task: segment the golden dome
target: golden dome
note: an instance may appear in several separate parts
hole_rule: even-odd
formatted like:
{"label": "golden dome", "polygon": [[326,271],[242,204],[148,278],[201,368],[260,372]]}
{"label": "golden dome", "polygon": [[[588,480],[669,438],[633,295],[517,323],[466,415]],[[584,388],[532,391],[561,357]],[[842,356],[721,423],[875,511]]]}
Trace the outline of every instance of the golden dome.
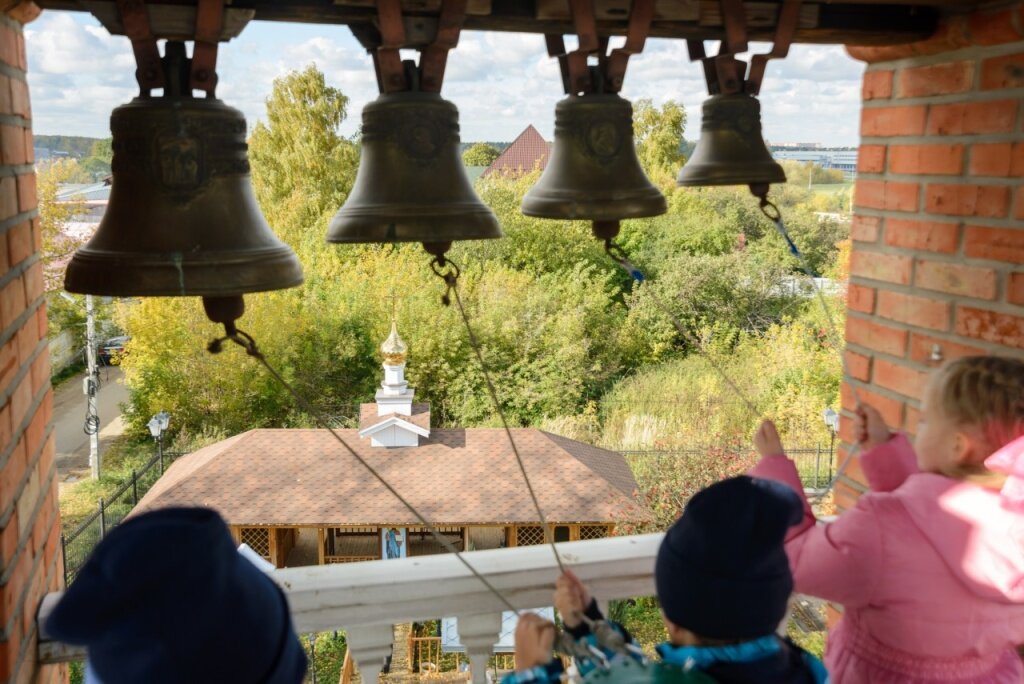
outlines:
{"label": "golden dome", "polygon": [[389,336],[381,345],[381,350],[386,364],[396,366],[404,363],[407,355],[407,345],[398,334],[396,322],[393,319],[391,330]]}

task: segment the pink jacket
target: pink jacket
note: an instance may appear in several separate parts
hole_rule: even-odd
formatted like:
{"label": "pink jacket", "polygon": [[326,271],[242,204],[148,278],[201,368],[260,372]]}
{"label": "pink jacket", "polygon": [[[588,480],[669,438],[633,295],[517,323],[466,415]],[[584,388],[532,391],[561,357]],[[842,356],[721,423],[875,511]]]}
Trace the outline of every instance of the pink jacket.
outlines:
{"label": "pink jacket", "polygon": [[[1020,684],[1024,681],[1024,666],[1014,647],[1024,643],[1024,512],[1012,510],[1001,501],[999,492],[932,473],[919,472],[911,444],[899,434],[889,442],[861,455],[861,464],[872,490],[859,498],[856,505],[829,525],[817,525],[805,498],[805,521],[791,531],[786,543],[797,591],[843,604],[844,616],[830,634],[825,662],[835,684],[955,683]],[[794,463],[783,455],[764,457],[748,474],[789,484],[803,496],[803,489]]]}

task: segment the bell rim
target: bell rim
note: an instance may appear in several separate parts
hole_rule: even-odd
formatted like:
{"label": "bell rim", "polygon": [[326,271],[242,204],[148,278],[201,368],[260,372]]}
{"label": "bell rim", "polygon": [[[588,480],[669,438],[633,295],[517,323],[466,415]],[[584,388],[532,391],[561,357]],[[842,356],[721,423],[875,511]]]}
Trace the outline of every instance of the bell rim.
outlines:
{"label": "bell rim", "polygon": [[[65,271],[64,289],[72,293],[122,297],[180,297],[233,296],[287,289],[303,284],[305,280],[298,257],[288,248],[253,250],[218,260],[207,258],[232,254],[228,252],[197,252],[203,259],[181,260],[146,258],[146,254],[89,250],[83,247],[74,254]],[[247,281],[237,276],[262,270],[275,271],[274,277]],[[188,284],[182,285],[182,274],[187,274]],[[116,272],[116,281],[110,277]],[[133,278],[136,273],[141,277]]]}

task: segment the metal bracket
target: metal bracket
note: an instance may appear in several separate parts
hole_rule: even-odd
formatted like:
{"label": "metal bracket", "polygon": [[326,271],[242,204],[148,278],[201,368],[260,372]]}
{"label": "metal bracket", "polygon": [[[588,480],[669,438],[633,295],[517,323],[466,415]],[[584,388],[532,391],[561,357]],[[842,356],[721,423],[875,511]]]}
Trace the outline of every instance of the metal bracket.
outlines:
{"label": "metal bracket", "polygon": [[457,46],[462,26],[466,17],[467,0],[443,0],[435,40],[421,51],[420,66],[420,77],[421,91],[438,93],[441,89],[449,51]]}
{"label": "metal bracket", "polygon": [[156,39],[151,30],[146,7],[143,0],[117,0],[117,5],[126,34],[131,41],[137,65],[136,79],[143,94],[148,94],[152,89],[164,87],[165,81]]}
{"label": "metal bracket", "polygon": [[[548,55],[558,59],[564,88],[567,94],[588,93],[598,91],[617,93],[621,90],[628,61],[631,56],[642,52],[654,14],[654,0],[633,0],[625,44],[606,55],[609,37],[598,35],[593,0],[570,0],[570,10],[579,43],[577,49],[571,52],[566,51],[562,35],[545,34]],[[597,54],[600,83],[595,82],[595,76],[587,62],[589,56]]]}
{"label": "metal bracket", "polygon": [[407,90],[409,86],[401,61],[399,50],[405,43],[405,31],[402,19],[400,0],[379,0],[377,6],[381,43],[373,54],[373,58],[378,77],[381,93],[387,93]]}
{"label": "metal bracket", "polygon": [[385,93],[404,91],[416,87],[425,92],[440,92],[446,67],[449,51],[457,46],[462,27],[466,17],[467,0],[443,0],[433,40],[420,50],[421,55],[417,83],[415,78],[411,79],[402,63],[399,50],[408,46],[408,34],[403,18],[400,0],[379,0],[377,7],[380,36],[380,45],[371,52],[377,74],[380,92]]}
{"label": "metal bracket", "polygon": [[209,97],[213,97],[218,80],[216,69],[217,52],[224,21],[224,0],[198,0],[195,31],[195,40],[190,75],[190,89],[205,91]]}
{"label": "metal bracket", "polygon": [[744,52],[748,49],[745,13],[742,0],[719,0],[726,34],[717,55],[708,58],[702,41],[687,40],[690,61],[702,61],[709,95],[743,93],[754,95],[759,93],[767,63],[771,59],[782,58],[787,55],[797,28],[802,0],[783,0],[779,13],[772,51],[752,57],[748,76],[746,62],[736,58],[737,54]]}
{"label": "metal bracket", "polygon": [[639,53],[643,50],[654,14],[654,0],[633,0],[624,46],[612,51],[607,61],[607,65],[605,69],[605,83],[608,90],[616,93],[621,90],[628,61],[631,56]]}
{"label": "metal bracket", "polygon": [[779,12],[773,46],[769,53],[759,54],[753,57],[747,83],[746,91],[753,95],[758,95],[768,61],[772,59],[780,59],[786,57],[795,34],[798,24],[802,0],[784,0]]}

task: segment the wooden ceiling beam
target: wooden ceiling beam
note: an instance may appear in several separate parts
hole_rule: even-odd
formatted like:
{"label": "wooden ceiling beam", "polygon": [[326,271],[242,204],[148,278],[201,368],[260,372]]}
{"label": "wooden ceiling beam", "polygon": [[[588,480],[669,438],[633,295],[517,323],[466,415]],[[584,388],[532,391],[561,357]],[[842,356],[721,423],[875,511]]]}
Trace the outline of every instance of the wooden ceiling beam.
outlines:
{"label": "wooden ceiling beam", "polygon": [[[794,41],[800,43],[866,45],[892,45],[924,39],[934,34],[941,12],[939,7],[955,0],[911,0],[897,4],[884,0],[806,0]],[[465,30],[551,34],[572,34],[574,30],[566,9],[564,18],[559,7],[568,0],[471,0],[472,13],[466,15]],[[354,25],[357,35],[367,34],[356,25],[375,23],[376,12],[371,0],[232,0],[231,8],[254,10],[256,20],[342,25]],[[724,35],[717,0],[676,0],[674,7],[660,3],[662,19],[656,14],[650,30],[650,37],[717,40]],[[774,35],[774,20],[779,4],[770,0],[745,2],[750,40],[771,41]],[[625,35],[628,19],[612,19],[623,0],[599,0],[602,5],[597,28],[602,35]],[[84,6],[75,0],[36,0],[43,9],[83,10]],[[411,6],[410,14],[430,14],[431,0],[405,0],[402,4]],[[194,5],[196,0],[150,0],[153,4],[174,5]]]}

